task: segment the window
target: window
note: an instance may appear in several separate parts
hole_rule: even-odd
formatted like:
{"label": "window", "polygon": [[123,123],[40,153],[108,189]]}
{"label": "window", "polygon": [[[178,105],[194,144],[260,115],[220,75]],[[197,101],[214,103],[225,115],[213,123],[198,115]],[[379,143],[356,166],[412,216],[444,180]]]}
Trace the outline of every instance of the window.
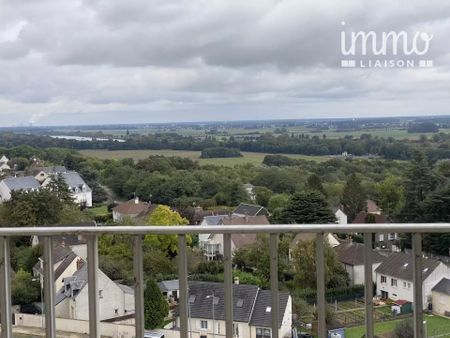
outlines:
{"label": "window", "polygon": [[407,283],[405,282],[403,282],[403,287],[406,288],[407,288]]}
{"label": "window", "polygon": [[397,280],[392,278],[391,279],[391,286],[397,287]]}
{"label": "window", "polygon": [[411,283],[408,282],[408,288],[412,287],[411,286]]}
{"label": "window", "polygon": [[200,324],[201,329],[208,329],[208,321],[204,320],[202,320],[201,319]]}
{"label": "window", "polygon": [[263,328],[256,328],[256,338],[271,338],[271,329]]}
{"label": "window", "polygon": [[381,283],[386,283],[387,281],[387,277],[382,275],[381,278]]}
{"label": "window", "polygon": [[237,323],[233,323],[233,336],[235,337],[239,337],[239,327]]}
{"label": "window", "polygon": [[99,290],[99,299],[102,299],[103,297],[102,293],[103,291],[104,290]]}

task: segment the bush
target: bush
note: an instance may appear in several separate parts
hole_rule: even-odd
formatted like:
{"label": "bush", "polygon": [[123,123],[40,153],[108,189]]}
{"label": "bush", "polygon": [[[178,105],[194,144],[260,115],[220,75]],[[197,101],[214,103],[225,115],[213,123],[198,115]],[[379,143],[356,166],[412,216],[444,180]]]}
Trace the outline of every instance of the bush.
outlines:
{"label": "bush", "polygon": [[396,338],[413,338],[414,336],[414,330],[413,325],[411,320],[406,320],[399,322],[395,327],[393,333],[393,337]]}

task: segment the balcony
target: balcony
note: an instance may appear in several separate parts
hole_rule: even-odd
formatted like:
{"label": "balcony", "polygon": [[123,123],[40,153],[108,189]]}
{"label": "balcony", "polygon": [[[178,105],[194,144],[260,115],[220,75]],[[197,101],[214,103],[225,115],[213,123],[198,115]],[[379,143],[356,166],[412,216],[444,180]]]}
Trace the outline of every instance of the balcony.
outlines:
{"label": "balcony", "polygon": [[365,242],[364,261],[365,272],[364,276],[365,292],[365,323],[366,337],[374,337],[372,255],[372,233],[391,232],[394,228],[397,233],[411,233],[413,241],[413,278],[414,294],[413,308],[415,338],[424,337],[423,325],[422,264],[422,233],[450,233],[450,224],[368,224],[356,225],[326,224],[324,225],[270,225],[222,226],[218,227],[212,226],[125,226],[103,227],[53,227],[19,228],[0,228],[0,292],[1,338],[12,338],[12,319],[10,273],[10,238],[16,236],[40,236],[43,240],[44,262],[43,266],[44,280],[45,327],[46,337],[56,337],[55,312],[55,292],[53,262],[53,246],[52,237],[67,234],[83,235],[87,240],[87,266],[89,289],[89,337],[100,338],[98,274],[98,237],[104,234],[126,234],[134,236],[134,265],[135,337],[144,338],[144,284],[142,242],[143,236],[148,234],[163,235],[178,235],[178,252],[180,256],[178,266],[179,288],[179,330],[180,338],[189,338],[188,314],[189,314],[186,234],[211,233],[224,235],[224,273],[225,337],[230,338],[234,337],[233,318],[233,294],[231,233],[265,233],[270,235],[270,273],[272,338],[283,338],[278,336],[279,301],[278,272],[278,236],[282,233],[316,233],[317,297],[317,325],[318,337],[327,337],[326,318],[325,283],[324,233],[363,233]]}

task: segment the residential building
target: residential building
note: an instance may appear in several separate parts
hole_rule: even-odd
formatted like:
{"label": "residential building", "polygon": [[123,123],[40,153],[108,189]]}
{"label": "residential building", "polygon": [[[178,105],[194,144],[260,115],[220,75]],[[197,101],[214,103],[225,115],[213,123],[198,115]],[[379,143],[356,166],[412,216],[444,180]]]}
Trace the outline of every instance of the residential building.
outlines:
{"label": "residential building", "polygon": [[40,189],[40,185],[38,181],[32,176],[27,176],[23,177],[8,177],[4,179],[0,182],[0,202],[7,201],[11,199],[11,193],[14,191],[26,191],[24,192],[34,191]]}
{"label": "residential building", "polygon": [[249,183],[245,184],[244,183],[244,188],[247,194],[249,199],[253,202],[253,201],[257,201],[256,200],[255,186]]}
{"label": "residential building", "polygon": [[0,173],[9,172],[11,169],[9,165],[8,164],[9,160],[4,154],[0,159]]}
{"label": "residential building", "polygon": [[[56,317],[80,320],[89,320],[89,310],[88,283],[87,264],[83,264],[80,268],[71,275],[64,278],[63,285],[56,294],[55,299],[55,307]],[[105,321],[124,316],[134,313],[134,291],[131,287],[114,282],[100,270],[98,270],[98,288],[99,320]]]}
{"label": "residential building", "polygon": [[[376,293],[380,298],[397,300],[401,299],[413,302],[413,292],[414,288],[413,281],[413,276],[412,255],[404,253],[399,253],[395,252],[390,255],[376,269],[376,281],[377,289]],[[423,308],[428,308],[432,301],[432,288],[444,278],[450,278],[450,267],[438,260],[422,258],[422,280]]]}
{"label": "residential building", "polygon": [[41,184],[45,181],[50,177],[57,174],[65,173],[69,171],[66,167],[62,166],[51,166],[47,167],[36,167],[33,171],[35,177]]}
{"label": "residential building", "polygon": [[177,279],[175,280],[167,280],[159,282],[158,285],[161,292],[167,299],[170,302],[178,302],[179,296],[179,280]]}
{"label": "residential building", "polygon": [[446,316],[450,316],[450,279],[446,278],[441,278],[443,279],[432,288],[432,309],[433,313],[440,315]]}
{"label": "residential building", "polygon": [[65,172],[55,173],[49,175],[42,184],[42,187],[46,187],[51,181],[54,175],[61,175],[68,187],[72,197],[75,203],[87,207],[92,207],[92,190],[85,182],[77,172],[73,171],[69,171]]}
{"label": "residential building", "polygon": [[[344,242],[334,248],[338,259],[343,265],[345,269],[349,275],[351,285],[364,285],[364,253],[365,245],[360,243],[350,242]],[[376,275],[375,271],[382,262],[387,258],[379,253],[374,249],[372,252],[372,268],[373,280],[376,280]]]}
{"label": "residential building", "polygon": [[339,224],[347,224],[348,220],[348,218],[347,216],[341,208],[337,208],[333,210],[336,218],[336,223]]}
{"label": "residential building", "polygon": [[[54,274],[54,278],[55,290],[59,290],[60,288],[64,286],[64,278],[74,275],[72,274],[79,269],[83,263],[83,259],[73,252],[70,248],[58,245],[53,250]],[[35,277],[39,277],[41,283],[41,287],[43,287],[43,259],[41,256],[33,269],[33,273]]]}
{"label": "residential building", "polygon": [[[207,234],[207,236],[203,234],[199,240],[200,248],[202,248],[207,259],[208,260],[212,260],[221,259],[223,256],[224,245],[223,244],[223,234]],[[231,225],[235,226],[244,225],[271,225],[266,216],[262,215],[258,216],[243,217],[234,215],[230,216],[218,216],[215,218],[209,218],[209,221],[213,222],[217,222],[216,226],[227,225]],[[236,250],[244,247],[255,242],[256,238],[256,234],[235,233],[231,235],[231,246],[232,254]]]}
{"label": "residential building", "polygon": [[[289,259],[292,260],[293,258],[293,253],[297,247],[300,242],[305,241],[313,241],[317,238],[315,233],[298,233],[291,242],[289,248]],[[340,245],[340,243],[338,239],[334,235],[330,233],[325,233],[324,237],[327,243],[330,247],[334,247]]]}
{"label": "residential building", "polygon": [[140,201],[138,197],[130,200],[124,203],[121,203],[112,209],[113,219],[114,222],[119,222],[126,218],[135,219],[142,218],[149,214],[155,207],[155,206],[150,203],[146,202]]}
{"label": "residential building", "polygon": [[[189,284],[189,302],[188,306],[189,316],[189,321],[188,326],[191,338],[205,338],[213,336],[225,337],[225,316],[224,293],[223,283],[199,282],[190,281]],[[271,338],[271,290],[262,290],[254,285],[233,284],[233,325],[234,337],[239,338]],[[291,337],[292,323],[292,301],[290,295],[285,292],[279,292],[279,308],[278,333],[280,338],[287,337]],[[177,326],[179,326],[179,317],[176,315]]]}
{"label": "residential building", "polygon": [[263,216],[268,216],[270,215],[267,209],[261,206],[252,204],[242,203],[233,211],[233,215],[240,217],[251,216],[260,216],[265,215]]}

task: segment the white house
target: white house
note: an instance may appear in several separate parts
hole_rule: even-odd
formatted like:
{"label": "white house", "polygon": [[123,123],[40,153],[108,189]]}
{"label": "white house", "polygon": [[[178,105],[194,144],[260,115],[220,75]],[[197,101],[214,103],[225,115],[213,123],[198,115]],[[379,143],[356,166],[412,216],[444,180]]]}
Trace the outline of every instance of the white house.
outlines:
{"label": "white house", "polygon": [[[382,264],[380,264],[376,270],[376,280],[377,288],[376,295],[384,299],[401,300],[413,301],[413,292],[414,288],[413,281],[413,276],[412,255],[404,253],[399,253],[395,252],[388,256]],[[422,288],[424,309],[427,308],[432,301],[432,288],[444,278],[450,278],[450,267],[439,261],[432,259],[422,259],[422,267],[423,265],[422,275],[423,283]]]}
{"label": "white house", "polygon": [[[59,289],[55,297],[55,309],[56,317],[69,319],[84,320],[89,320],[89,304],[87,274],[87,264],[82,264],[84,265],[70,276],[64,278],[64,283],[63,287]],[[131,287],[120,284],[113,281],[100,270],[98,270],[99,306],[99,316],[101,321],[124,316],[134,313],[134,291]]]}
{"label": "white house", "polygon": [[0,159],[0,173],[3,173],[11,170],[10,166],[8,164],[9,160],[4,154]]}
{"label": "white house", "polygon": [[[207,216],[207,224],[219,226],[224,225],[231,225],[235,226],[244,225],[269,225],[270,223],[265,215],[253,216],[244,216],[246,217],[232,215],[230,216]],[[202,234],[199,238],[199,244],[205,255],[208,260],[220,259],[223,255],[224,251],[223,238],[223,234]],[[256,234],[247,234],[235,233],[231,235],[231,249],[233,254],[236,249],[244,247],[256,241]]]}
{"label": "white house", "polygon": [[[80,268],[83,263],[83,259],[73,252],[70,248],[61,246],[56,246],[53,250],[54,272],[54,276],[55,290],[58,290],[64,286],[64,278],[71,276]],[[43,259],[41,256],[33,269],[34,275],[40,279],[42,288],[43,284]]]}
{"label": "white house", "polygon": [[433,313],[443,316],[450,316],[450,279],[444,278],[432,288],[432,309]]}
{"label": "white house", "polygon": [[[345,269],[349,275],[351,285],[364,285],[364,244],[352,242],[346,242],[334,247],[338,259],[343,265]],[[377,251],[373,250],[372,253],[372,262],[373,260],[372,269],[372,277],[375,282],[376,279],[376,275],[375,271],[382,262],[387,258],[384,256],[380,255]]]}
{"label": "white house", "polygon": [[[271,338],[271,294],[270,290],[261,290],[257,286],[251,285],[233,284],[233,323],[234,337],[239,338]],[[192,338],[205,338],[213,336],[221,337],[225,337],[225,324],[224,291],[222,283],[200,282],[193,281],[189,283],[189,327]],[[279,292],[279,299],[280,309],[278,322],[279,338],[291,337],[292,323],[292,301],[290,295],[285,292]],[[179,318],[176,318],[177,323],[179,327]]]}
{"label": "white house", "polygon": [[92,207],[92,190],[85,182],[77,172],[72,171],[63,172],[57,173],[52,174],[47,177],[42,184],[43,187],[46,187],[51,181],[54,175],[61,175],[66,183],[74,200],[75,203],[88,207]]}
{"label": "white house", "polygon": [[249,183],[245,183],[247,184],[244,184],[244,188],[248,196],[251,201],[256,201],[256,199],[255,186]]}
{"label": "white house", "polygon": [[141,218],[149,214],[153,210],[155,206],[150,203],[145,202],[141,201],[137,197],[124,203],[121,203],[112,209],[113,221],[118,223],[124,219],[128,218],[132,219]]}
{"label": "white house", "polygon": [[8,177],[4,179],[0,182],[0,202],[7,201],[11,199],[11,193],[14,191],[25,191],[25,192],[37,190],[41,187],[39,183],[33,176],[26,176],[24,177]]}
{"label": "white house", "polygon": [[340,224],[347,224],[348,220],[348,218],[346,214],[345,214],[341,208],[338,208],[334,210],[334,212],[337,222],[335,223]]}

